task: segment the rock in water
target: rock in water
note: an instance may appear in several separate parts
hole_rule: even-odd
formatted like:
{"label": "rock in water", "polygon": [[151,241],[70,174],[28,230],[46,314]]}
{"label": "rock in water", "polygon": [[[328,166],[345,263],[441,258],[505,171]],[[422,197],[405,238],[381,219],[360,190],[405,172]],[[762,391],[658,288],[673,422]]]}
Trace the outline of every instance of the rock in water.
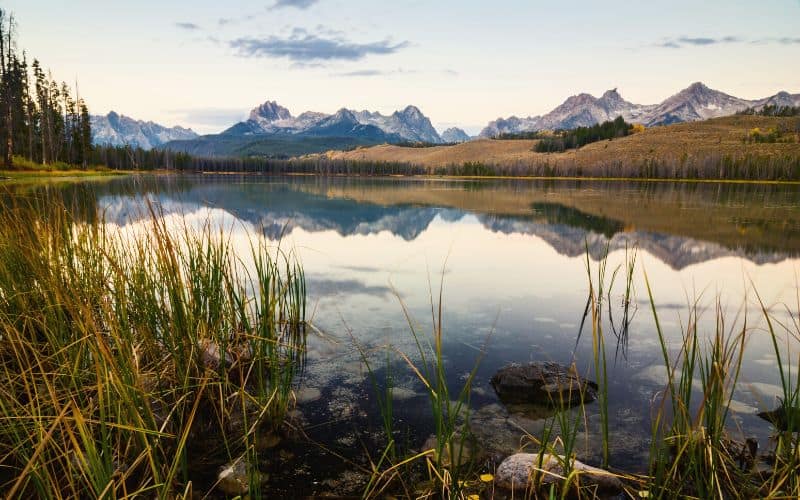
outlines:
{"label": "rock in water", "polygon": [[[563,456],[545,453],[540,456],[539,454],[519,453],[506,458],[496,470],[494,480],[497,486],[504,489],[514,491],[524,491],[536,486],[545,486],[564,481],[566,476],[564,466],[566,462]],[[572,460],[572,471],[579,471],[578,476],[582,487],[593,486],[604,491],[621,491],[624,487],[619,478],[604,470],[587,465],[577,460]],[[541,457],[541,466],[538,464]]]}
{"label": "rock in water", "polygon": [[513,364],[500,369],[491,379],[491,383],[501,401],[505,404],[522,403],[555,406],[565,405],[570,406],[593,401],[596,397],[597,385],[593,382],[583,379],[572,370],[556,363],[548,362],[543,363],[535,362],[523,365]]}
{"label": "rock in water", "polygon": [[[250,482],[248,474],[248,465],[244,458],[240,459],[221,468],[218,477],[218,485],[221,491],[227,495],[235,496],[247,494],[249,491]],[[254,471],[259,482],[264,483],[268,479],[267,475],[259,471]]]}

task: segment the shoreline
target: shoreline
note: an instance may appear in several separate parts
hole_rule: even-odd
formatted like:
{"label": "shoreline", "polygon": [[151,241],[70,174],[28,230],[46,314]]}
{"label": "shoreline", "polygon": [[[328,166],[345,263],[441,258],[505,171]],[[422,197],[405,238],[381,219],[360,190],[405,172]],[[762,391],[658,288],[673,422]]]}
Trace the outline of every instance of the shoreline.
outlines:
{"label": "shoreline", "polygon": [[442,181],[455,180],[484,180],[549,181],[631,182],[648,183],[663,183],[750,184],[795,185],[800,186],[800,180],[770,180],[726,179],[702,179],[680,178],[676,179],[658,178],[614,177],[582,176],[469,176],[425,174],[411,174],[407,175],[399,174],[375,175],[341,174],[296,173],[288,172],[277,173],[265,172],[207,171],[198,171],[196,172],[173,172],[177,174],[198,175],[210,175],[231,176],[238,175],[255,177],[260,176],[285,177],[322,177],[393,179],[422,180],[438,180]]}
{"label": "shoreline", "polygon": [[455,175],[425,174],[381,174],[371,175],[344,173],[328,173],[324,174],[299,172],[258,172],[212,171],[140,170],[16,170],[0,169],[0,181],[51,179],[118,177],[130,175],[171,175],[180,176],[185,175],[222,176],[275,177],[317,177],[391,179],[398,179],[424,181],[449,181],[453,180],[472,181],[496,180],[501,181],[564,181],[652,183],[736,184],[800,186],[800,180],[740,179],[649,178],[631,177],[571,176]]}

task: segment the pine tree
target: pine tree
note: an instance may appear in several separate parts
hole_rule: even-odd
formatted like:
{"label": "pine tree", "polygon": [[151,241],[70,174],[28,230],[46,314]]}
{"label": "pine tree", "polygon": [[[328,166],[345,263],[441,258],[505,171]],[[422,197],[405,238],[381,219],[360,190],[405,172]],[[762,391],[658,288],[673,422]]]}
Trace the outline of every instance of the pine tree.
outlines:
{"label": "pine tree", "polygon": [[62,162],[87,166],[91,152],[91,126],[85,101],[78,96],[74,97],[69,87],[63,83],[60,87],[50,74],[46,74],[38,60],[34,59],[29,70],[26,52],[19,56],[16,50],[16,25],[12,16],[0,7],[0,153],[3,163],[7,168],[12,166],[14,155],[19,155],[32,161],[44,164]]}
{"label": "pine tree", "polygon": [[80,110],[80,134],[81,156],[80,162],[84,169],[87,168],[89,159],[92,151],[92,140],[90,116],[88,108],[82,98],[79,102]]}

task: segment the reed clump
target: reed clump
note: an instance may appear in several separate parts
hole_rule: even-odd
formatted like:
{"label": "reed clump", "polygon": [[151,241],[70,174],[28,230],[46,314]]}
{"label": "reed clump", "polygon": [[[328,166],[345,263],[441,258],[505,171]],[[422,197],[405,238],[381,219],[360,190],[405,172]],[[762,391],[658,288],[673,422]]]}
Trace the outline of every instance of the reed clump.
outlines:
{"label": "reed clump", "polygon": [[[629,338],[646,333],[631,321],[637,316],[634,281],[638,249],[627,249],[622,265],[608,272],[608,250],[595,266],[586,258],[589,293],[580,332],[587,322],[591,335],[591,374],[597,382],[596,394],[589,397],[581,390],[577,407],[572,396],[550,401],[556,413],[547,418],[541,432],[533,436],[520,428],[520,451],[538,450],[538,463],[534,461],[528,490],[514,494],[513,498],[607,498],[608,493],[583,479],[584,471],[573,468],[573,460],[582,458],[577,443],[579,432],[588,432],[587,407],[596,404],[599,415],[599,465],[619,486],[619,494],[628,498],[800,498],[800,376],[797,350],[800,340],[800,287],[795,305],[767,306],[753,289],[745,296],[756,301],[760,311],[755,318],[745,302],[739,310],[727,308],[717,299],[710,322],[705,320],[700,297],[689,304],[676,342],[663,327],[647,274],[643,273],[656,336],[666,370],[665,386],[652,400],[649,466],[646,474],[626,474],[614,468],[612,443],[618,437],[610,426],[608,360],[613,355],[615,363],[626,363]],[[464,388],[448,407],[447,380],[443,360],[441,310],[442,292],[432,313],[434,328],[431,337],[421,336],[409,318],[410,333],[417,342],[419,362],[413,363],[399,352],[429,391],[435,440],[419,454],[387,459],[385,453],[364,496],[370,498],[391,489],[413,491],[432,498],[510,498],[511,493],[493,487],[491,470],[469,458],[461,463],[449,459],[448,451],[464,452],[470,445],[469,429],[457,415],[470,413],[469,390],[475,371],[468,376]],[[775,409],[758,414],[772,424],[773,435],[767,448],[760,449],[757,441],[732,418],[734,398],[744,385],[740,375],[751,342],[770,343],[776,360],[775,372],[782,392]],[[409,488],[414,479],[410,465],[424,461],[429,479]],[[557,459],[556,472],[542,473],[545,460]]]}
{"label": "reed clump", "polygon": [[[141,230],[113,229],[101,219],[79,222],[55,195],[10,196],[0,212],[0,377],[0,491],[8,498],[109,498],[145,495],[163,498],[187,497],[197,490],[211,491],[216,484],[195,485],[209,475],[196,472],[203,466],[215,468],[240,456],[253,458],[259,446],[281,431],[285,415],[292,403],[292,381],[305,353],[305,283],[302,268],[291,255],[274,251],[254,237],[249,238],[252,259],[245,261],[235,254],[229,234],[209,222],[193,227],[185,221],[176,224],[148,205]],[[254,462],[248,461],[249,490],[257,493],[262,479]]]}

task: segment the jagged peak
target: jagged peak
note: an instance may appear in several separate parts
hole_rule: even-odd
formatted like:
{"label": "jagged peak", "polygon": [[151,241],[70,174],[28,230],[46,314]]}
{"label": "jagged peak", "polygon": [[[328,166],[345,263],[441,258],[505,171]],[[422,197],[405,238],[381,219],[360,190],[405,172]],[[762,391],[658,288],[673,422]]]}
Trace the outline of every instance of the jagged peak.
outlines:
{"label": "jagged peak", "polygon": [[269,100],[251,110],[250,117],[251,120],[256,120],[261,119],[269,121],[274,121],[292,118],[292,115],[288,109],[280,105],[275,101]]}
{"label": "jagged peak", "polygon": [[353,112],[346,108],[340,108],[335,114],[331,116],[331,119],[338,121],[346,120],[347,121],[357,122],[357,119],[353,113]]}
{"label": "jagged peak", "polygon": [[579,93],[581,94],[574,95],[567,98],[561,106],[572,106],[585,104],[590,103],[597,101],[597,98],[588,93]]}
{"label": "jagged peak", "polygon": [[413,105],[409,105],[400,111],[395,112],[396,115],[400,115],[411,118],[423,118],[424,115],[419,108]]}
{"label": "jagged peak", "polygon": [[697,91],[698,90],[710,90],[710,88],[703,83],[699,81],[693,83],[687,87],[687,90]]}
{"label": "jagged peak", "polygon": [[622,100],[621,96],[618,92],[617,88],[615,86],[615,88],[605,91],[600,99],[609,100]]}

